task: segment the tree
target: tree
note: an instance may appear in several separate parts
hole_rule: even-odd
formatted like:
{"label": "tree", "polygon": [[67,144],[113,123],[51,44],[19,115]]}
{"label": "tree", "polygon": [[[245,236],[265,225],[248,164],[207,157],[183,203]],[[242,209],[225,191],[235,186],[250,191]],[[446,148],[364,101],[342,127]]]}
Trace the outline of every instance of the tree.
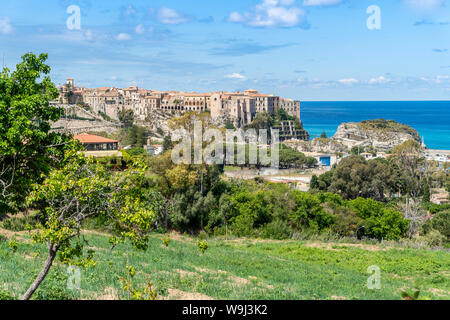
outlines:
{"label": "tree", "polygon": [[324,131],[323,131],[320,137],[321,138],[327,139],[328,137],[326,132]]}
{"label": "tree", "polygon": [[382,159],[367,161],[363,158],[359,156],[350,156],[342,160],[332,171],[332,180],[327,191],[339,194],[345,199],[355,199],[359,197],[370,198],[382,201],[385,199],[385,195],[394,191],[398,178],[398,173],[389,164],[386,160]]}
{"label": "tree", "polygon": [[125,171],[110,172],[103,166],[91,159],[87,159],[82,155],[76,154],[76,149],[66,153],[68,160],[67,165],[60,169],[53,170],[42,184],[36,184],[28,199],[29,206],[40,210],[41,216],[41,224],[32,237],[35,242],[46,243],[48,250],[47,258],[41,271],[22,298],[26,301],[30,298],[46,276],[59,252],[61,262],[84,266],[92,263],[93,252],[88,250],[87,257],[83,256],[83,243],[80,239],[81,228],[83,221],[96,217],[101,218],[111,225],[112,237],[109,242],[114,245],[129,238],[136,248],[147,249],[148,233],[156,217],[158,205],[153,194],[143,187],[145,167],[142,163],[134,163]]}
{"label": "tree", "polygon": [[302,192],[296,190],[293,192],[295,197],[296,208],[288,214],[289,220],[293,226],[297,229],[301,229],[303,227],[311,228],[319,231],[333,224],[334,220],[333,216],[325,212],[324,208],[321,204],[320,199],[316,195],[312,195],[308,193]]}
{"label": "tree", "polygon": [[425,159],[422,155],[422,148],[420,144],[413,140],[409,140],[397,146],[392,149],[392,162],[398,167],[401,174],[400,179],[401,179],[404,191],[412,197],[417,197],[423,194],[424,181],[426,177],[427,163]]}
{"label": "tree", "polygon": [[7,213],[14,213],[23,208],[24,202],[32,184],[41,181],[42,174],[47,174],[52,167],[60,166],[64,151],[71,139],[68,135],[50,132],[52,122],[57,121],[63,113],[63,109],[52,106],[48,103],[58,97],[58,91],[47,75],[50,73],[50,67],[45,64],[48,54],[41,54],[37,56],[30,52],[22,56],[22,62],[16,66],[16,70],[12,73],[5,67],[0,76],[0,215]]}
{"label": "tree", "polygon": [[364,235],[381,240],[383,239],[388,240],[398,240],[406,234],[410,221],[403,218],[401,213],[399,211],[392,209],[386,207],[383,203],[370,199],[358,198],[349,202],[350,209],[354,210],[360,218],[364,219],[363,223],[364,227]]}
{"label": "tree", "polygon": [[165,136],[163,142],[163,152],[165,152],[173,148],[173,144],[171,140],[171,137],[169,136]]}
{"label": "tree", "polygon": [[314,166],[317,162],[316,158],[307,157],[302,153],[294,149],[281,144],[279,150],[279,163],[281,168],[288,168],[292,167],[297,168],[306,167],[310,167]]}
{"label": "tree", "polygon": [[132,126],[134,122],[134,111],[130,109],[122,109],[118,114],[119,121],[123,124],[125,128],[128,128]]}

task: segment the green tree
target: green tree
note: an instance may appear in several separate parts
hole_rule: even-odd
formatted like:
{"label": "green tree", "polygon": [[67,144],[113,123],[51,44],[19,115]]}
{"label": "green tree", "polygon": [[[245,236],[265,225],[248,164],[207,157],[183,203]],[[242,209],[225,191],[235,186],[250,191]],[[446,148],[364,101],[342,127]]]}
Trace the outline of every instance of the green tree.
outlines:
{"label": "green tree", "polygon": [[324,139],[328,138],[328,137],[325,131],[323,131],[320,137],[320,138],[324,138]]}
{"label": "green tree", "polygon": [[300,152],[292,148],[286,146],[280,143],[279,154],[279,164],[281,168],[295,168],[310,167],[314,166],[317,162],[315,158],[310,159]]}
{"label": "green tree", "polygon": [[83,242],[80,238],[81,226],[84,221],[95,217],[105,219],[112,227],[112,235],[110,242],[114,245],[129,238],[136,248],[147,249],[148,235],[157,214],[155,211],[160,207],[155,201],[154,195],[143,187],[145,175],[145,166],[140,163],[134,163],[125,171],[110,172],[103,166],[94,161],[76,153],[76,149],[67,153],[68,163],[63,168],[52,171],[42,184],[36,184],[28,199],[29,206],[40,210],[41,216],[41,224],[36,232],[32,236],[34,242],[46,243],[48,250],[48,255],[42,269],[23,297],[24,301],[30,298],[46,276],[58,254],[62,263],[86,266],[93,263],[93,252],[89,250],[86,257],[83,253]]}
{"label": "green tree", "polygon": [[119,121],[123,124],[125,128],[128,128],[132,126],[134,122],[134,111],[130,109],[122,109],[118,114]]}
{"label": "green tree", "polygon": [[163,152],[165,152],[173,148],[173,144],[171,140],[171,137],[169,136],[165,136],[163,142]]}
{"label": "green tree", "polygon": [[345,199],[355,199],[359,197],[372,198],[381,201],[385,199],[385,195],[394,191],[398,182],[398,172],[393,169],[386,160],[379,159],[368,161],[359,156],[350,156],[342,160],[332,171],[331,183],[327,191],[339,194]]}
{"label": "green tree", "polygon": [[392,149],[392,153],[391,162],[395,164],[399,169],[402,188],[406,193],[412,197],[418,197],[423,194],[423,187],[425,186],[424,182],[427,177],[427,163],[425,159],[422,155],[422,148],[420,144],[413,140],[409,140],[397,146]]}
{"label": "green tree", "polygon": [[8,212],[13,213],[21,209],[32,184],[41,181],[42,174],[46,174],[55,166],[60,166],[64,151],[71,139],[67,135],[51,132],[51,122],[57,121],[63,113],[63,109],[52,106],[48,103],[58,97],[58,91],[49,78],[50,68],[45,62],[48,56],[44,53],[37,56],[31,53],[27,53],[22,58],[22,62],[16,66],[16,70],[12,73],[5,67],[0,76],[0,215]]}
{"label": "green tree", "polygon": [[317,232],[333,224],[334,217],[328,213],[326,213],[322,205],[320,199],[316,196],[303,192],[295,191],[293,192],[295,197],[296,208],[288,214],[289,221],[290,221],[294,228],[299,229],[303,228],[303,227],[315,229]]}
{"label": "green tree", "polygon": [[409,220],[404,219],[399,211],[388,208],[382,203],[371,199],[358,198],[349,202],[349,207],[356,212],[359,217],[363,219],[364,231],[364,235],[381,240],[398,240],[405,235],[409,225]]}

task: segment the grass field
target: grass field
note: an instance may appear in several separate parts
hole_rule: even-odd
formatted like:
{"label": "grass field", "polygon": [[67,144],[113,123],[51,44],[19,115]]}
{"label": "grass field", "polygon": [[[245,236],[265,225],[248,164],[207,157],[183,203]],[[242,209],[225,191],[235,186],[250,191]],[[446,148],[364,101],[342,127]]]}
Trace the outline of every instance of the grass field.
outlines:
{"label": "grass field", "polygon": [[[145,252],[138,251],[125,244],[118,245],[114,250],[110,250],[107,236],[96,232],[89,232],[84,236],[95,252],[96,266],[81,269],[81,291],[67,290],[67,266],[57,263],[35,295],[34,299],[126,299],[120,279],[126,277],[127,254],[130,263],[137,271],[132,283],[136,288],[143,289],[149,278],[158,294],[158,299],[400,299],[400,289],[420,288],[421,295],[433,299],[450,299],[450,251],[414,249],[377,245],[290,241],[236,240],[208,239],[209,249],[202,255],[197,246],[197,239],[173,234],[168,248],[162,242],[163,235],[155,234],[151,237],[149,250]],[[22,234],[16,253],[9,250],[7,241],[0,241],[0,291],[18,299],[40,270],[46,255],[45,246],[35,247],[28,242],[26,235]],[[381,290],[369,290],[366,285],[368,277],[367,268],[375,264],[381,268]]]}

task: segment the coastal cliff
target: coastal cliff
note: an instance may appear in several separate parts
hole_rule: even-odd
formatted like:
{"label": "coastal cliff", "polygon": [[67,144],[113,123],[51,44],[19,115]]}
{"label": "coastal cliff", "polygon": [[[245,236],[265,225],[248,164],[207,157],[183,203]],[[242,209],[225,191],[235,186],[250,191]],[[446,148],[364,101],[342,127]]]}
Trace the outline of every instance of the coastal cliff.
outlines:
{"label": "coastal cliff", "polygon": [[409,126],[391,120],[378,119],[359,122],[342,123],[333,137],[329,138],[317,138],[310,141],[290,141],[286,143],[302,152],[338,153],[349,151],[355,146],[365,147],[370,146],[379,151],[389,151],[396,146],[401,144],[406,141],[411,140],[421,143],[420,137],[417,131]]}
{"label": "coastal cliff", "polygon": [[356,123],[342,123],[335,134],[332,139],[344,145],[350,149],[356,146],[371,146],[380,151],[389,151],[394,147],[401,144],[406,141],[411,140],[421,143],[420,137],[417,131],[409,126],[390,120],[378,119],[376,120],[369,120]]}

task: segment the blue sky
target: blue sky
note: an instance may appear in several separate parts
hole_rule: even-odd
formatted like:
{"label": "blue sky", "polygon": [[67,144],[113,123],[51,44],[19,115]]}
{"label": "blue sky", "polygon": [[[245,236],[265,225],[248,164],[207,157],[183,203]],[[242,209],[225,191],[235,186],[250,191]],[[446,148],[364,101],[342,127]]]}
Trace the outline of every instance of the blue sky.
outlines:
{"label": "blue sky", "polygon": [[[131,85],[160,90],[172,89],[205,92],[215,90],[241,90],[249,88],[302,100],[450,100],[450,0],[188,0],[127,1],[123,0],[17,0],[2,2],[0,13],[0,54],[5,56],[5,63],[11,70],[25,52],[48,52],[54,82],[63,83],[66,78],[73,77],[78,85],[90,87],[109,86],[125,87]],[[370,15],[366,11],[371,4],[380,7],[381,29],[372,31],[366,26]],[[67,7],[77,5],[81,13],[80,30],[69,30]]]}

